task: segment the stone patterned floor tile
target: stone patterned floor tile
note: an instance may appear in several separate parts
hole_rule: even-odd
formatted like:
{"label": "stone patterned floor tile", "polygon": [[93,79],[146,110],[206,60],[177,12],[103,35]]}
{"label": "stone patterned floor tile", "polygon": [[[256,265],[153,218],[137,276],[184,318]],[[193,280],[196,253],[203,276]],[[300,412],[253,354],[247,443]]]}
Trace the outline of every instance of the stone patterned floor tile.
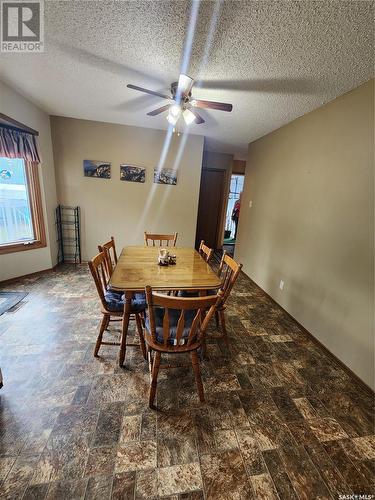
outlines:
{"label": "stone patterned floor tile", "polygon": [[196,490],[198,491],[188,492],[190,493],[185,493],[178,495],[178,500],[204,500],[204,495],[203,490]]}
{"label": "stone patterned floor tile", "polygon": [[253,494],[241,455],[238,450],[231,450],[226,452],[204,455],[201,458],[201,466],[204,489],[208,500],[233,498],[231,499],[253,498]]}
{"label": "stone patterned floor tile", "polygon": [[219,430],[214,433],[217,451],[226,451],[238,448],[238,442],[236,436],[235,430]]}
{"label": "stone patterned floor tile", "polygon": [[131,416],[124,416],[122,420],[120,432],[119,442],[120,444],[125,443],[129,441],[139,440],[141,431],[142,415],[133,415]]}
{"label": "stone patterned floor tile", "polygon": [[251,476],[251,483],[254,489],[255,497],[264,500],[277,500],[278,498],[271,476],[267,473],[263,473],[263,474]]}
{"label": "stone patterned floor tile", "polygon": [[50,485],[48,484],[38,484],[36,485],[29,485],[24,494],[22,498],[22,500],[43,500],[46,498]]}
{"label": "stone patterned floor tile", "polygon": [[271,476],[279,497],[280,499],[297,500],[298,498],[293,486],[283,464],[279,454],[278,450],[267,450],[262,453],[268,470]]}
{"label": "stone patterned floor tile", "polygon": [[64,481],[53,483],[50,486],[47,493],[46,500],[79,500],[83,498],[85,494],[87,483],[87,479],[79,479],[81,480],[69,481]]}
{"label": "stone patterned floor tile", "polygon": [[145,441],[141,442],[133,441],[118,446],[115,464],[115,473],[132,471],[155,468],[157,465],[157,446],[155,441]]}
{"label": "stone patterned floor tile", "polygon": [[311,429],[316,436],[320,441],[328,441],[342,439],[348,437],[345,431],[341,427],[335,419],[331,418],[326,418],[322,419],[318,419],[310,420],[308,423]]}
{"label": "stone patterned floor tile", "polygon": [[135,479],[136,475],[135,472],[123,472],[121,473],[116,473],[113,478],[112,493],[111,498],[114,500],[134,500],[135,488]]}
{"label": "stone patterned floor tile", "polygon": [[266,468],[261,451],[260,451],[257,440],[254,436],[254,432],[247,430],[237,430],[236,433],[239,446],[246,469],[249,475],[260,475],[267,472]]}
{"label": "stone patterned floor tile", "polygon": [[141,470],[136,473],[136,480],[135,499],[140,500],[153,499],[158,498],[158,478],[157,469],[155,468],[153,469],[145,470]]}
{"label": "stone patterned floor tile", "polygon": [[202,488],[202,478],[199,463],[190,463],[188,464],[171,466],[158,468],[157,475],[158,473],[158,493],[160,497],[197,490]]}
{"label": "stone patterned floor tile", "polygon": [[101,446],[103,447],[90,448],[85,470],[85,475],[89,476],[96,475],[111,475],[114,470],[116,454],[116,447]]}
{"label": "stone patterned floor tile", "polygon": [[85,495],[85,500],[109,500],[111,496],[113,477],[112,475],[106,476],[97,475],[89,478],[87,484]]}
{"label": "stone patterned floor tile", "polygon": [[190,463],[194,462],[198,462],[198,455],[195,438],[190,436],[182,436],[178,438],[173,437],[171,438],[165,437],[159,438],[157,444],[157,461],[158,467],[165,467]]}
{"label": "stone patterned floor tile", "polygon": [[[103,345],[98,358],[92,357],[100,316],[95,288],[86,266],[61,266],[56,272],[46,272],[3,285],[4,290],[23,290],[28,292],[27,300],[17,311],[0,316],[0,361],[5,383],[0,395],[0,499],[84,498],[88,500],[130,499],[201,500],[277,498],[291,500],[338,498],[339,494],[371,494],[375,486],[374,395],[326,354],[292,319],[242,273],[229,298],[226,312],[230,349],[220,340],[207,338],[209,359],[200,362],[206,399],[203,405],[198,399],[192,369],[161,370],[156,398],[158,412],[148,408],[149,377],[148,368],[137,348],[127,348],[125,369],[117,366],[118,348]],[[120,325],[113,323],[105,334],[109,340],[119,340]],[[133,321],[130,326],[129,339],[137,339]],[[208,332],[216,333],[213,321]]]}

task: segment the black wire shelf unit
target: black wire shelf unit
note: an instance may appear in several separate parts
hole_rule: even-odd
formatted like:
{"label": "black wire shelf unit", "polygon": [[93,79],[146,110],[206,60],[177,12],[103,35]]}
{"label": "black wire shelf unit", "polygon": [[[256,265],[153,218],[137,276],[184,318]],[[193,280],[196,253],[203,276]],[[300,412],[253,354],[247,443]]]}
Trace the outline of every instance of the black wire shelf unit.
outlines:
{"label": "black wire shelf unit", "polygon": [[57,235],[58,249],[58,264],[67,262],[76,264],[81,263],[80,225],[80,207],[60,205],[56,208],[55,215],[56,231]]}

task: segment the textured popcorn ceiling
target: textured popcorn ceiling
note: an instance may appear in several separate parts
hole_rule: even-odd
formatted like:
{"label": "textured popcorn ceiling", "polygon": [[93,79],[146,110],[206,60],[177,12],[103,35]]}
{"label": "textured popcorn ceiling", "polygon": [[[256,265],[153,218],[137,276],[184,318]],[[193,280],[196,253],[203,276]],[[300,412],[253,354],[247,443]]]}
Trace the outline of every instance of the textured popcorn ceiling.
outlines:
{"label": "textured popcorn ceiling", "polygon": [[[248,143],[333,99],[373,77],[374,58],[373,37],[374,4],[367,1],[235,1],[201,2],[187,74],[202,82],[194,92],[194,97],[233,103],[233,113],[201,110],[207,123],[189,126],[191,133],[205,135],[207,149],[236,154],[238,158],[245,157]],[[45,1],[45,54],[0,54],[0,77],[51,114],[163,129],[169,125],[164,114],[157,117],[147,117],[146,112],[167,102],[154,97],[149,97],[126,88],[127,82],[166,92],[171,82],[178,79],[191,4],[184,1]],[[215,25],[215,12],[219,14]]]}

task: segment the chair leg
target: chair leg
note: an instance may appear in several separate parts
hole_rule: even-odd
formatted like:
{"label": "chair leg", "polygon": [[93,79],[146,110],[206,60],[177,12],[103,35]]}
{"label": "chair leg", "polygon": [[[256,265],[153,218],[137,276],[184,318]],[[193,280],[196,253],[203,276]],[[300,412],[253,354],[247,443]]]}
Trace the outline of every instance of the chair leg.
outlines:
{"label": "chair leg", "polygon": [[125,295],[126,298],[125,303],[124,313],[122,323],[122,330],[120,346],[119,359],[119,366],[122,367],[125,359],[126,351],[126,343],[129,323],[131,312],[131,301],[133,294],[130,292],[126,292]]}
{"label": "chair leg", "polygon": [[192,351],[191,354],[191,358],[193,370],[194,372],[197,389],[200,401],[203,402],[205,401],[204,394],[203,386],[200,371],[199,360],[198,355],[196,351]]}
{"label": "chair leg", "polygon": [[157,380],[159,368],[160,364],[161,354],[160,352],[156,352],[155,355],[152,368],[152,374],[150,390],[149,399],[149,404],[150,408],[154,408],[154,401],[156,393],[157,385]]}
{"label": "chair leg", "polygon": [[136,313],[135,316],[136,320],[137,330],[140,340],[140,344],[141,350],[143,357],[145,360],[147,359],[146,354],[146,350],[144,338],[143,333],[142,323],[141,319],[140,314]]}
{"label": "chair leg", "polygon": [[219,312],[217,311],[215,312],[215,316],[216,328],[218,329],[220,325],[219,318]]}
{"label": "chair leg", "polygon": [[105,314],[104,313],[100,326],[100,328],[95,347],[94,352],[94,356],[97,357],[101,345],[104,332],[107,328],[109,323],[110,317],[109,315]]}
{"label": "chair leg", "polygon": [[152,379],[152,369],[153,365],[152,352],[151,348],[147,345],[147,356],[149,371],[150,379],[150,383]]}
{"label": "chair leg", "polygon": [[223,335],[224,340],[227,347],[229,350],[229,340],[227,335],[226,324],[224,309],[221,309],[219,312],[221,327]]}

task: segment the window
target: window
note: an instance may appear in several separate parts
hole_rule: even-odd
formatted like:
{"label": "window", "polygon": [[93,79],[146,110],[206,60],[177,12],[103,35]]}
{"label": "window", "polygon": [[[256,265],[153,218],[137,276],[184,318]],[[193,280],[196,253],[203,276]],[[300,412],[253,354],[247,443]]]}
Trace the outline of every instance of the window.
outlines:
{"label": "window", "polygon": [[0,157],[0,253],[7,253],[46,246],[40,192],[38,178],[37,164],[25,162],[23,159],[13,159]]}
{"label": "window", "polygon": [[244,180],[244,175],[240,174],[239,175],[233,174],[231,177],[229,197],[228,200],[226,218],[226,225],[225,229],[230,233],[227,239],[234,239],[235,235],[235,224],[232,218],[232,214],[235,203],[240,197],[243,190]]}

